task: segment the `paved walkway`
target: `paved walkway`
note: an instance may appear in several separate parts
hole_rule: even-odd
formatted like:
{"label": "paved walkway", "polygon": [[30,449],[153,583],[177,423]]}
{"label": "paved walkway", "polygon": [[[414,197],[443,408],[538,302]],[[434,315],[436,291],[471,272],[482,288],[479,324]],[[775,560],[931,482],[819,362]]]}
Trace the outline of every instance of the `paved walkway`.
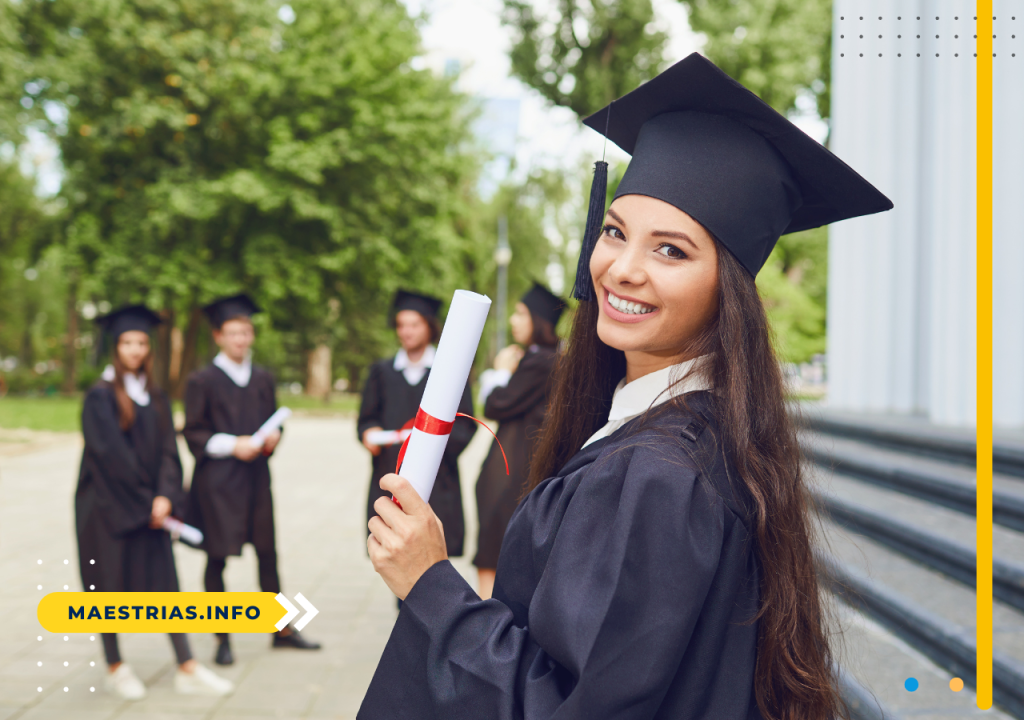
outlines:
{"label": "paved walkway", "polygon": [[[273,463],[280,570],[285,594],[301,592],[321,611],[304,632],[325,645],[319,653],[270,649],[267,636],[234,635],[235,665],[225,670],[212,665],[213,639],[207,635],[189,636],[195,657],[237,683],[235,694],[223,699],[184,697],[173,693],[174,664],[169,638],[159,635],[121,635],[121,652],[150,689],[147,698],[138,702],[120,701],[102,691],[104,664],[99,639],[86,635],[57,636],[41,629],[35,617],[37,600],[48,591],[80,589],[73,526],[73,496],[82,441],[75,435],[47,437],[45,446],[0,454],[0,615],[7,620],[0,648],[0,720],[236,720],[272,718],[353,718],[397,614],[394,598],[373,570],[365,554],[365,504],[370,458],[357,441],[351,419],[294,417]],[[472,489],[491,436],[481,431],[461,458],[467,524],[467,555],[454,563],[469,578],[476,576],[469,562],[475,546],[475,508]],[[258,590],[255,554],[247,546],[245,556],[230,560],[225,581],[230,591]],[[200,591],[205,555],[177,544],[177,565],[183,591]],[[188,474],[192,457],[181,447]]]}

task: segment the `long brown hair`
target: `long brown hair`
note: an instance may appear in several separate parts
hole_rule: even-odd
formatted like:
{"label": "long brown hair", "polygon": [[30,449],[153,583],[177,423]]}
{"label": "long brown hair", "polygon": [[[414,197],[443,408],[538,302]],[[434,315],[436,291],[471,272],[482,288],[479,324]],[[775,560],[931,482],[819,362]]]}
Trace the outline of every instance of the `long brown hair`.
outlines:
{"label": "long brown hair", "polygon": [[544,347],[553,348],[558,345],[559,339],[554,326],[550,321],[529,310],[533,327],[533,331],[531,339],[531,343]]}
{"label": "long brown hair", "polygon": [[[135,408],[134,403],[127,393],[124,386],[124,374],[129,372],[120,358],[118,348],[119,344],[116,340],[112,356],[112,363],[115,373],[115,377],[111,384],[114,390],[119,416],[119,425],[122,431],[130,430],[135,421]],[[152,382],[153,353],[151,348],[138,371],[144,373],[148,384]]]}
{"label": "long brown hair", "polygon": [[[755,687],[757,705],[766,720],[829,720],[846,714],[836,683],[813,551],[809,503],[801,472],[800,453],[793,424],[787,412],[782,373],[772,345],[768,321],[753,279],[716,239],[718,255],[719,305],[716,317],[689,348],[691,356],[711,354],[703,368],[714,388],[713,409],[722,443],[751,498],[752,514],[748,521],[756,538],[756,552],[760,568],[760,598]],[[602,343],[597,334],[598,302],[580,302],[565,353],[558,361],[552,397],[531,468],[529,488],[554,475],[607,420],[613,391],[626,369],[624,353]],[[686,405],[681,396],[671,402]]]}

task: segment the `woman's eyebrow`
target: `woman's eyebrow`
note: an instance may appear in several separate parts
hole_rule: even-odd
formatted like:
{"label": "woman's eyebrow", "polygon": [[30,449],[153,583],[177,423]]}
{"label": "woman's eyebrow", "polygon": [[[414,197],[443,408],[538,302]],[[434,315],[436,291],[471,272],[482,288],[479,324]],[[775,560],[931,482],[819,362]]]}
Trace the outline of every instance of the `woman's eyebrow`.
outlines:
{"label": "woman's eyebrow", "polygon": [[697,245],[687,234],[678,231],[656,230],[650,234],[654,237],[667,237],[682,240],[689,243],[694,249],[699,251],[700,248]]}
{"label": "woman's eyebrow", "polygon": [[609,208],[607,213],[610,217],[621,225],[626,226],[626,222],[613,210]]}

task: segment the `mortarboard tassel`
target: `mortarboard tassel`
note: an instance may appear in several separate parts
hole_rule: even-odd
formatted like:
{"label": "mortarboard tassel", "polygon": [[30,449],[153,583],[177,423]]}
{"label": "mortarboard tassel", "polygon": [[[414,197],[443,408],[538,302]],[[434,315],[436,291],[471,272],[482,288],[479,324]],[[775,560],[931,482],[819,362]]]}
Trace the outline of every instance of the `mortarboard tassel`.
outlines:
{"label": "mortarboard tassel", "polygon": [[605,212],[607,187],[608,163],[602,160],[595,163],[594,177],[591,188],[588,212],[573,292],[573,297],[578,300],[589,301],[596,298],[589,268],[589,264],[593,250],[599,237]]}

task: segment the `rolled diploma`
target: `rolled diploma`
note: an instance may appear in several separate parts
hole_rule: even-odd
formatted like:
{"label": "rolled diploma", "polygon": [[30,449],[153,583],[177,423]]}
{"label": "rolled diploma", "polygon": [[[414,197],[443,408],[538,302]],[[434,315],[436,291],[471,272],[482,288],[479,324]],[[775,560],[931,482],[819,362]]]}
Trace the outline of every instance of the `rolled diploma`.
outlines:
{"label": "rolled diploma", "polygon": [[[420,409],[442,422],[454,422],[481,337],[491,302],[488,297],[464,290],[456,290],[445,323],[421,402]],[[449,436],[432,435],[413,428],[399,474],[407,479],[425,501],[429,499]]]}
{"label": "rolled diploma", "polygon": [[386,446],[401,443],[409,436],[412,430],[381,430],[368,433],[367,438],[369,443],[380,446]]}
{"label": "rolled diploma", "polygon": [[284,421],[290,417],[293,412],[287,407],[281,407],[254,433],[250,437],[250,443],[256,448],[261,448],[270,433],[282,427]]}
{"label": "rolled diploma", "polygon": [[163,521],[162,525],[165,530],[193,545],[201,545],[204,537],[202,531],[175,518],[168,516]]}

